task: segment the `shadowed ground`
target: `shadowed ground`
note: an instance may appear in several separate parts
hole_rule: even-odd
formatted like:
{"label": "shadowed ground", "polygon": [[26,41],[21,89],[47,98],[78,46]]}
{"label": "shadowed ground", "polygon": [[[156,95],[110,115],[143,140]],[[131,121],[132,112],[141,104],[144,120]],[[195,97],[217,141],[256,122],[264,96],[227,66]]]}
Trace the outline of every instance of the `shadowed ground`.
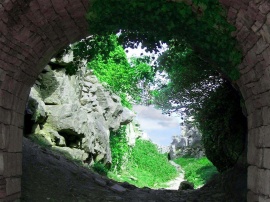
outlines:
{"label": "shadowed ground", "polygon": [[219,185],[219,177],[201,189],[193,191],[177,191],[163,190],[139,189],[131,185],[123,183],[118,183],[87,170],[66,159],[62,156],[54,153],[35,144],[24,138],[23,143],[23,166],[22,189],[22,201],[37,202],[47,201],[62,202],[71,202],[75,201],[82,202],[86,201],[101,202],[113,202],[117,201],[134,202],[166,202],[170,201],[175,202],[193,201],[202,202],[221,202],[226,201],[231,202],[235,201],[239,202],[244,201],[237,189],[235,194],[239,196],[238,198],[232,199],[234,196],[223,192]]}

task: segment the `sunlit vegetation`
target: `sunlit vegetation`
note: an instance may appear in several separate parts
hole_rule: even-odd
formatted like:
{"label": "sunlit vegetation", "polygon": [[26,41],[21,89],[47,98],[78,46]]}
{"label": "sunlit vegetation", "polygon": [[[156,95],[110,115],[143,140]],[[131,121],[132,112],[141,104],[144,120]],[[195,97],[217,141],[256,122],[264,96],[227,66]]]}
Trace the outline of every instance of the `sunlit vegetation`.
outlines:
{"label": "sunlit vegetation", "polygon": [[148,187],[152,188],[165,187],[166,185],[165,183],[175,178],[178,174],[175,167],[170,164],[168,160],[166,155],[159,153],[156,145],[150,142],[145,140],[137,139],[135,146],[131,149],[130,153],[126,157],[126,162],[117,170],[113,170],[108,172],[108,176],[118,181],[125,181],[138,187]]}
{"label": "sunlit vegetation", "polygon": [[139,102],[142,100],[142,94],[143,90],[142,86],[145,87],[149,85],[153,81],[154,75],[154,69],[148,63],[148,58],[144,57],[140,58],[132,58],[129,63],[123,47],[119,42],[117,36],[112,34],[113,35],[99,36],[92,36],[85,39],[70,46],[74,56],[73,67],[77,69],[82,61],[86,61],[88,69],[91,69],[98,78],[100,82],[106,84],[106,87],[119,96],[120,96],[122,104],[128,108],[132,108],[132,103]]}
{"label": "sunlit vegetation", "polygon": [[[246,117],[241,115],[243,104],[240,94],[232,83],[239,78],[239,73],[236,67],[241,62],[242,56],[232,35],[235,28],[227,23],[226,12],[217,0],[193,0],[193,5],[189,5],[182,1],[152,0],[136,0],[128,2],[124,0],[100,0],[92,2],[88,15],[89,25],[92,33],[104,36],[121,31],[119,41],[126,47],[135,47],[137,43],[141,42],[142,46],[155,51],[161,46],[160,41],[168,45],[168,49],[159,59],[155,66],[155,71],[165,71],[168,75],[168,84],[161,84],[158,89],[152,93],[155,106],[167,113],[176,112],[195,117],[195,121],[202,133],[206,154],[214,165],[222,172],[233,166],[244,150],[246,131]],[[227,153],[234,154],[226,156],[224,160],[220,160],[220,156]],[[222,99],[218,96],[221,91],[227,99]],[[235,114],[239,114],[239,122],[235,121]],[[227,107],[220,108],[220,104]],[[228,107],[234,104],[236,107]],[[230,138],[235,136],[235,140]],[[225,139],[229,141],[221,141]]]}
{"label": "sunlit vegetation", "polygon": [[195,187],[196,188],[200,187],[203,185],[213,177],[213,175],[218,173],[218,172],[215,166],[205,157],[197,159],[198,158],[192,158],[182,157],[184,158],[179,158],[174,160],[174,162],[180,165],[184,171],[186,180],[193,183]]}

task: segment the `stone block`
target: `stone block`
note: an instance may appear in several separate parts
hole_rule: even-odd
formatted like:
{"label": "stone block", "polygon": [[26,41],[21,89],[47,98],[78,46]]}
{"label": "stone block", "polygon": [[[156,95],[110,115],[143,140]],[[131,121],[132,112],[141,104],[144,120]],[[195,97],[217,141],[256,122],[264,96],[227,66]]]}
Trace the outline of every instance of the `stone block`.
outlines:
{"label": "stone block", "polygon": [[[14,111],[12,111],[11,121],[11,125],[18,126],[16,127],[23,128],[24,124],[24,114],[18,113]],[[22,109],[23,113],[25,109]]]}
{"label": "stone block", "polygon": [[259,202],[270,202],[270,198],[265,196],[259,196]]}
{"label": "stone block", "polygon": [[238,33],[237,36],[238,41],[242,42],[248,37],[250,33],[249,29],[245,26],[242,26],[242,27]]}
{"label": "stone block", "polygon": [[260,9],[261,13],[266,14],[269,12],[270,12],[270,3],[267,1],[263,2],[259,7],[259,11]]}
{"label": "stone block", "polygon": [[[12,84],[10,84],[14,81],[13,80],[10,76],[5,76],[5,78],[2,87],[1,85],[1,89],[5,90],[9,92],[12,92],[13,88],[12,90]],[[0,76],[0,81],[1,79],[1,74]]]}
{"label": "stone block", "polygon": [[68,1],[69,0],[51,0],[51,1],[56,12],[59,12],[57,11],[65,9],[66,5],[67,7]]}
{"label": "stone block", "polygon": [[4,159],[4,152],[2,151],[0,151],[0,175],[1,177],[4,173],[4,171],[5,167],[3,166],[5,166],[4,162],[5,164]]}
{"label": "stone block", "polygon": [[258,189],[258,193],[268,196],[270,196],[270,170],[258,169],[259,175],[258,174],[258,179],[257,179],[259,184]]}
{"label": "stone block", "polygon": [[270,108],[267,106],[262,108],[262,113],[263,125],[268,126],[266,125],[270,125]]}
{"label": "stone block", "polygon": [[[256,44],[257,42],[260,38],[260,36],[257,36],[259,35],[253,32],[250,32],[249,36],[246,38],[246,42],[247,42],[245,46],[246,49],[250,49],[255,52],[253,49],[253,48]],[[256,61],[251,64],[251,65],[255,65],[257,61],[256,59]]]}
{"label": "stone block", "polygon": [[[263,149],[263,167],[267,169],[270,169],[270,148],[267,148]],[[270,182],[270,179],[269,180]]]}
{"label": "stone block", "polygon": [[256,48],[256,53],[257,55],[262,53],[265,49],[269,47],[269,43],[268,43],[262,38],[261,38],[257,41]]}
{"label": "stone block", "polygon": [[6,109],[10,109],[12,108],[13,100],[13,95],[9,92],[4,90],[0,90],[0,105],[1,107]]}
{"label": "stone block", "polygon": [[265,63],[263,60],[262,62],[258,62],[255,67],[255,70],[256,78],[260,78],[264,75],[266,68],[265,67]]}
{"label": "stone block", "polygon": [[247,202],[258,202],[259,200],[259,196],[252,192],[253,191],[248,191],[247,196]]}
{"label": "stone block", "polygon": [[251,135],[249,132],[248,139],[248,146],[247,159],[249,164],[259,166],[257,167],[261,167],[262,166],[263,158],[263,149],[261,148],[256,147],[257,142],[256,142],[258,138],[258,135]]}
{"label": "stone block", "polygon": [[9,124],[10,124],[11,120],[11,110],[5,109],[0,107],[0,123]]}
{"label": "stone block", "polygon": [[8,145],[7,150],[9,152],[22,152],[22,143],[23,133],[23,129],[21,128],[17,128],[19,127],[13,126],[11,124],[10,128],[10,132]]}
{"label": "stone block", "polygon": [[23,113],[25,109],[26,103],[26,101],[14,96],[13,107],[12,109],[20,113]]}
{"label": "stone block", "polygon": [[248,129],[256,128],[262,126],[263,124],[263,120],[262,115],[263,111],[264,110],[258,109],[256,110],[252,113],[248,115]]}
{"label": "stone block", "polygon": [[237,15],[238,11],[235,9],[231,7],[230,7],[228,11],[227,18],[227,19],[231,22],[235,21],[235,19]]}
{"label": "stone block", "polygon": [[1,124],[0,122],[0,150],[7,150],[7,146],[9,141],[9,136],[10,138],[9,134],[10,130],[9,132],[9,126],[4,124]]}
{"label": "stone block", "polygon": [[270,29],[269,25],[264,24],[262,27],[262,30],[261,28],[260,33],[263,38],[263,40],[267,42],[268,43],[270,43]]}
{"label": "stone block", "polygon": [[264,126],[259,128],[259,136],[262,137],[260,146],[264,148],[270,148],[270,126],[268,125],[269,126]]}
{"label": "stone block", "polygon": [[21,179],[19,178],[7,178],[6,181],[6,192],[7,196],[12,195],[18,193],[22,192],[21,191]]}
{"label": "stone block", "polygon": [[248,189],[252,191],[252,193],[257,194],[259,193],[257,191],[259,183],[258,182],[258,177],[259,173],[258,172],[258,168],[255,166],[249,166],[248,169],[248,176],[247,183]]}
{"label": "stone block", "polygon": [[15,153],[1,152],[0,155],[0,161],[2,162],[0,165],[2,165],[0,168],[0,176],[1,174],[1,169],[4,177],[21,176],[22,172],[22,153]]}
{"label": "stone block", "polygon": [[[85,8],[85,12],[86,11],[88,10],[90,5],[89,6],[90,1],[88,0],[81,0],[81,1],[83,4]],[[220,0],[220,1],[221,1],[222,0]],[[227,0],[225,0],[225,1],[226,1]]]}
{"label": "stone block", "polygon": [[[256,82],[256,77],[255,73],[253,69],[250,69],[250,71],[241,76],[240,81],[240,82],[248,87],[250,87],[246,85],[248,84],[253,83],[254,83],[255,80]],[[254,86],[254,84],[251,85]]]}
{"label": "stone block", "polygon": [[251,97],[249,98],[245,101],[245,105],[247,110],[248,115],[249,114],[253,113],[256,109],[254,106],[254,99],[256,98]]}

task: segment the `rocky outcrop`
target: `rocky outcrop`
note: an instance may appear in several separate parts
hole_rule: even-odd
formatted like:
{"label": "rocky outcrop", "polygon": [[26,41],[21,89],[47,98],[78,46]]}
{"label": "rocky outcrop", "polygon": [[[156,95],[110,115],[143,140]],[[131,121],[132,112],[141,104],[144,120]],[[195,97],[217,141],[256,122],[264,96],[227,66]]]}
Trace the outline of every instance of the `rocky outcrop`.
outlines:
{"label": "rocky outcrop", "polygon": [[134,114],[129,110],[121,105],[121,101],[119,97],[108,90],[99,83],[97,78],[93,75],[91,71],[80,69],[76,75],[69,76],[65,72],[65,68],[68,64],[63,62],[59,63],[50,63],[43,71],[36,82],[31,91],[26,112],[26,119],[28,121],[26,133],[32,137],[37,139],[50,146],[82,161],[86,163],[92,163],[95,161],[103,161],[105,164],[111,162],[111,155],[109,141],[110,130],[116,131],[122,124],[127,124],[132,121]]}
{"label": "rocky outcrop", "polygon": [[126,135],[127,141],[129,146],[135,146],[136,140],[137,139],[150,140],[150,139],[146,133],[140,128],[140,125],[137,120],[134,119],[133,121],[128,124],[127,123],[126,131]]}
{"label": "rocky outcrop", "polygon": [[201,134],[197,128],[194,124],[192,119],[188,119],[190,120],[185,120],[181,125],[181,135],[179,136],[173,136],[173,140],[170,146],[169,157],[170,159],[174,159],[179,157],[186,156],[199,158],[205,155],[203,147],[201,140]]}

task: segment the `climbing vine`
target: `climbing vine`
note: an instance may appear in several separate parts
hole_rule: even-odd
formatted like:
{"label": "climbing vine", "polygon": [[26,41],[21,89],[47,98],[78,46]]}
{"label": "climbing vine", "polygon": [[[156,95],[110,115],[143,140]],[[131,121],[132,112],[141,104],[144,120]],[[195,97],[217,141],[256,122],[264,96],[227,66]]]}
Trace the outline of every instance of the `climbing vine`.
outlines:
{"label": "climbing vine", "polygon": [[129,153],[130,148],[128,145],[126,137],[126,126],[123,126],[116,131],[111,131],[110,136],[110,145],[112,156],[112,163],[111,170],[115,171],[116,172],[121,172],[122,168],[125,164],[128,156],[130,152]]}
{"label": "climbing vine", "polygon": [[94,74],[98,77],[99,81],[106,83],[108,88],[109,88],[116,94],[120,96],[122,104],[126,107],[132,108],[131,102],[140,102],[142,95],[143,88],[138,84],[143,84],[147,85],[152,82],[154,75],[154,70],[145,60],[141,59],[134,59],[129,62],[123,48],[118,41],[118,37],[114,35],[99,36],[95,35],[81,41],[71,46],[73,53],[75,66],[83,60],[87,61],[88,68],[92,70]]}

